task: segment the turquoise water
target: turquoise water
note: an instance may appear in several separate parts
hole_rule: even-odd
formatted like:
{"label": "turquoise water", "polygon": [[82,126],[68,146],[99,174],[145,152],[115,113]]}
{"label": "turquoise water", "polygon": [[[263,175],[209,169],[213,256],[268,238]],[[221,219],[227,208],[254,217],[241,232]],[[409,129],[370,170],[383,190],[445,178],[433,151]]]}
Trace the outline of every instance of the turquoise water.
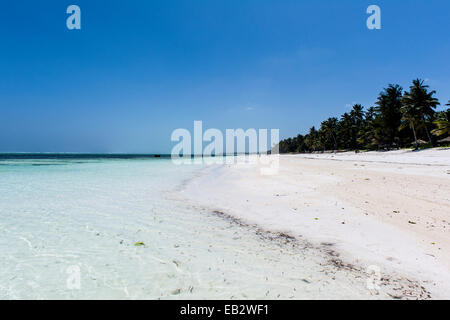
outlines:
{"label": "turquoise water", "polygon": [[[321,256],[263,239],[253,231],[211,214],[211,209],[200,207],[177,195],[182,183],[195,176],[201,167],[192,165],[176,166],[167,158],[134,158],[130,159],[86,158],[28,159],[0,159],[0,299],[149,299],[282,298],[333,298],[336,291],[352,296],[355,289],[340,286],[338,280],[331,284],[322,280],[324,267],[320,267]],[[136,242],[143,242],[143,246],[136,246]]]}
{"label": "turquoise water", "polygon": [[[151,266],[150,261],[141,261],[143,253],[152,249],[151,255],[145,255],[145,259],[159,259],[155,253],[156,248],[169,238],[175,242],[181,240],[175,225],[171,223],[175,205],[169,206],[162,193],[177,184],[181,178],[188,178],[194,167],[173,167],[169,160],[54,160],[45,159],[41,160],[4,160],[0,166],[0,227],[3,235],[0,239],[0,250],[2,257],[0,279],[0,298],[58,298],[84,296],[91,297],[125,297],[134,293],[123,291],[127,287],[139,286],[131,277],[132,273]],[[73,266],[79,266],[81,277],[81,290],[67,290],[68,271]],[[139,241],[145,241],[146,247],[138,248],[133,245]],[[136,296],[145,293],[136,288]]]}

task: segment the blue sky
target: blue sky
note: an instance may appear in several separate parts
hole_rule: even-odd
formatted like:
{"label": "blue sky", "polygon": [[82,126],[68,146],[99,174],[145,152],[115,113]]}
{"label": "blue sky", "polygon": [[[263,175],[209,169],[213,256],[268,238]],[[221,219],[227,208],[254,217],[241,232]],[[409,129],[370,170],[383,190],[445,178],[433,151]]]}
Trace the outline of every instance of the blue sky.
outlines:
{"label": "blue sky", "polygon": [[[0,152],[122,152],[169,153],[173,145],[170,140],[171,132],[177,128],[192,128],[194,120],[202,120],[205,128],[279,128],[282,139],[295,135],[331,116],[338,116],[349,109],[351,104],[360,103],[367,107],[372,106],[379,92],[389,83],[397,83],[407,88],[413,78],[426,79],[431,88],[437,90],[441,103],[450,100],[450,29],[449,22],[450,2],[446,0],[391,0],[387,1],[331,0],[289,0],[268,1],[264,0],[118,1],[81,0],[63,1],[17,1],[2,4],[0,15]],[[382,30],[368,30],[366,26],[366,8],[372,4],[380,5],[382,12]],[[66,8],[73,3],[79,5],[82,13],[82,30],[66,29]]]}

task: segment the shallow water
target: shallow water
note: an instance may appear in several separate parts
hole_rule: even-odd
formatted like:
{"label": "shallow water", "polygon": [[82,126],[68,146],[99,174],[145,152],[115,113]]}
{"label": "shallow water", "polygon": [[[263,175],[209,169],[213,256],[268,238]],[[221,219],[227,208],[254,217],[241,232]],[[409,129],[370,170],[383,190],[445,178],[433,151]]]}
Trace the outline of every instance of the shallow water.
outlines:
{"label": "shallow water", "polygon": [[[349,280],[349,272],[338,271],[325,263],[325,258],[310,249],[261,238],[251,228],[239,226],[211,213],[211,209],[196,206],[172,196],[174,190],[197,173],[199,165],[174,166],[169,159],[6,159],[0,160],[0,299],[116,299],[199,298],[203,299],[254,298],[304,298],[371,297],[365,286],[365,279]],[[144,242],[143,246],[136,246],[136,242]]]}

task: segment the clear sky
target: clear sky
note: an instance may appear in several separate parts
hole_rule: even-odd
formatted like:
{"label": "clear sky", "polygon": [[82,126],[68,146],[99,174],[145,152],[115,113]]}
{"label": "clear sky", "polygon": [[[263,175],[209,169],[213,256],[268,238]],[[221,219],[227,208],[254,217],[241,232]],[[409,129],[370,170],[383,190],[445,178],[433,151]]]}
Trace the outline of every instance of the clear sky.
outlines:
{"label": "clear sky", "polygon": [[[280,128],[281,139],[293,136],[331,116],[338,116],[349,109],[353,103],[360,103],[367,107],[373,105],[379,92],[389,83],[397,83],[407,88],[414,77],[425,79],[442,103],[450,100],[450,0],[339,0],[203,0],[165,1],[59,0],[28,1],[16,0],[3,2],[0,11],[0,152],[127,152],[168,153],[174,144],[170,140],[171,132],[177,128],[192,128],[194,120],[202,120],[205,128]],[[382,30],[368,30],[366,26],[366,8],[372,4],[381,6]],[[81,30],[68,30],[66,26],[66,9],[71,3],[81,7]]]}

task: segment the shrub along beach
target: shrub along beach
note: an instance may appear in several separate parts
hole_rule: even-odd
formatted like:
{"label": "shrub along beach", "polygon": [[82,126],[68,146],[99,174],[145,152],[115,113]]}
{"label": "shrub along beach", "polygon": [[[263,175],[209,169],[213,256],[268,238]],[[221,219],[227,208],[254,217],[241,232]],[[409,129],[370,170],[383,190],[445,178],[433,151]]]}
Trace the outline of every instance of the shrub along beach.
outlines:
{"label": "shrub along beach", "polygon": [[401,86],[391,84],[380,93],[375,105],[366,110],[359,104],[355,104],[349,113],[344,113],[340,119],[333,117],[322,122],[318,130],[313,126],[306,135],[301,135],[281,141],[279,145],[280,153],[290,153],[313,152],[331,150],[386,150],[410,147],[417,149],[421,147],[434,147],[440,145],[446,146],[450,144],[450,108],[444,111],[437,112],[436,107],[441,104],[434,96],[436,92],[430,90],[423,80],[415,79],[407,92]]}

